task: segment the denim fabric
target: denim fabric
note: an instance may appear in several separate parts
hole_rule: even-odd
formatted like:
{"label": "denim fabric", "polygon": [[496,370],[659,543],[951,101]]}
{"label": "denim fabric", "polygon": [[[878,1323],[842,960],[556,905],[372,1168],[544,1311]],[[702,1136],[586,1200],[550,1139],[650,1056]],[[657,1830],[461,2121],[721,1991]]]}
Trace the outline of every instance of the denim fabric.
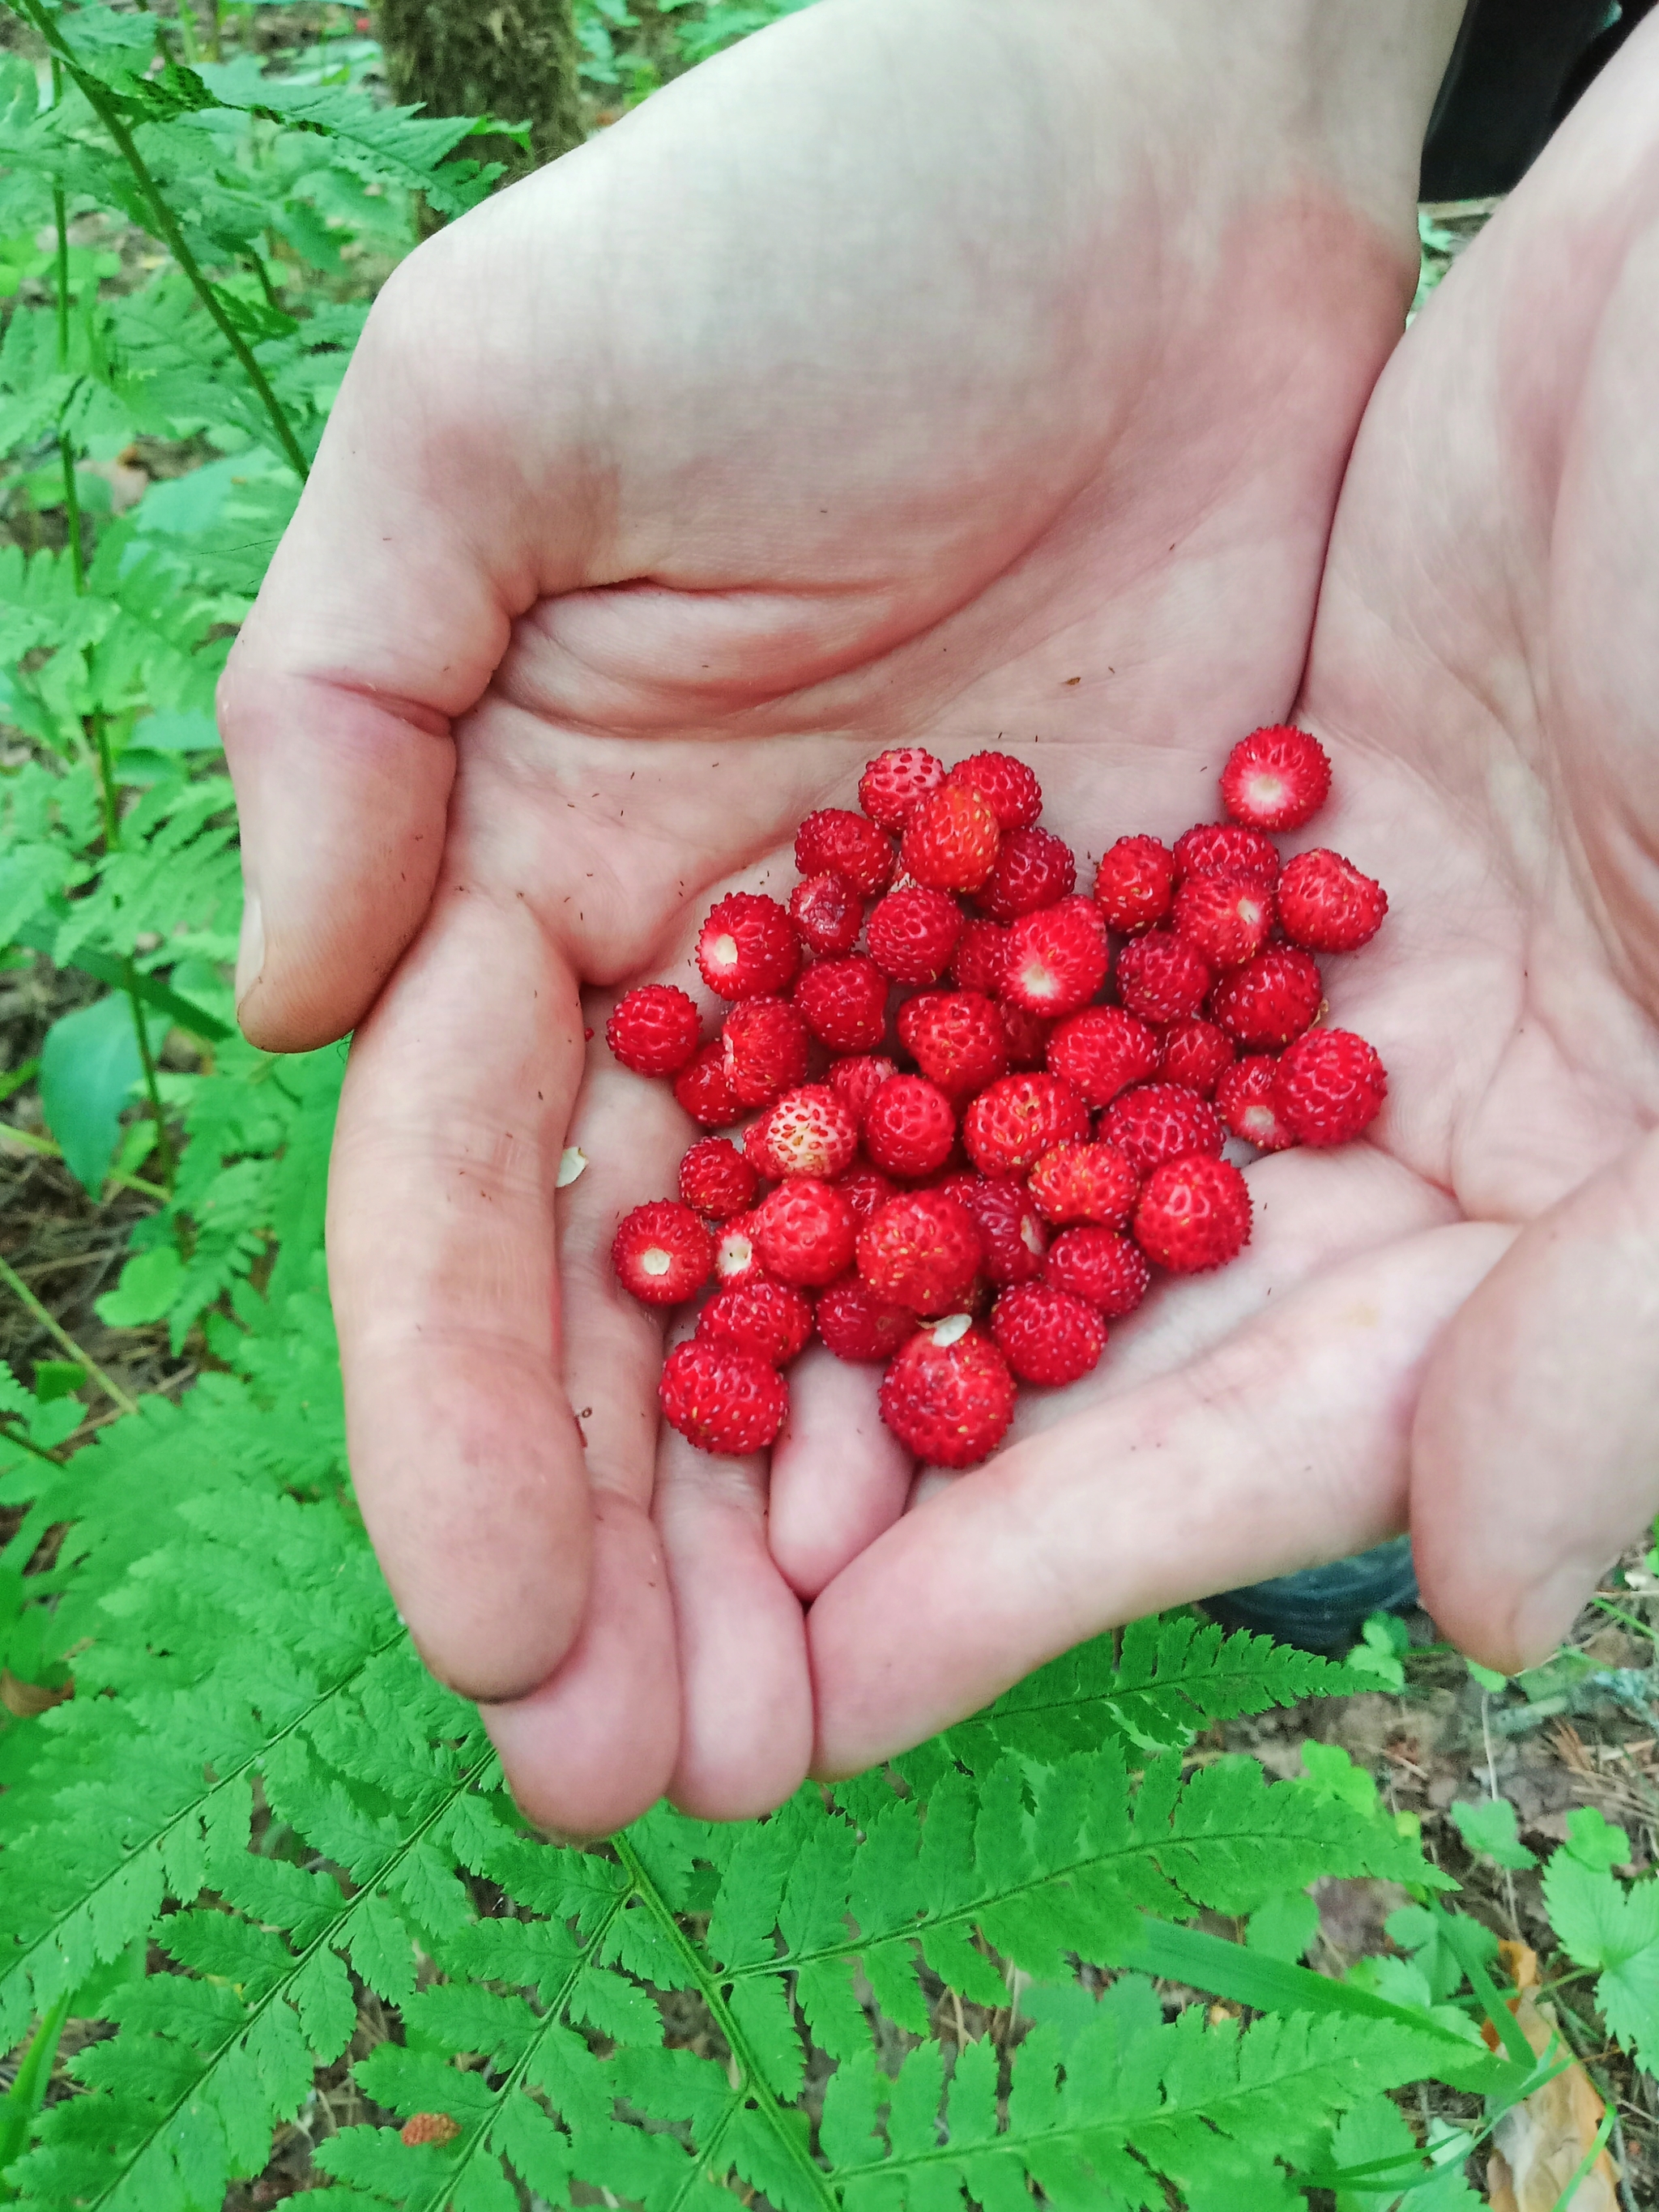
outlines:
{"label": "denim fabric", "polygon": [[1350,1559],[1224,1593],[1205,1601],[1205,1610],[1228,1626],[1244,1627],[1310,1650],[1326,1651],[1345,1650],[1355,1641],[1364,1619],[1375,1610],[1407,1610],[1419,1601],[1409,1540],[1402,1536]]}

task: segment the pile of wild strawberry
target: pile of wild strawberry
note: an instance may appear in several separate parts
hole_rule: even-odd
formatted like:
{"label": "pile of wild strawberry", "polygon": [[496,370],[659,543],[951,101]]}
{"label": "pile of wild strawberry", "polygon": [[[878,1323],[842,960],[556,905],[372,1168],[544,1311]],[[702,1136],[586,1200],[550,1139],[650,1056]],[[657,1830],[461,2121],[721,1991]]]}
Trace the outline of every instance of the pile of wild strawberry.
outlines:
{"label": "pile of wild strawberry", "polygon": [[690,995],[665,984],[629,991],[606,1024],[610,1048],[631,1071],[672,1079],[681,1107],[706,1129],[748,1127],[694,1143],[681,1162],[678,1200],[641,1206],[617,1229],[613,1264],[628,1291],[661,1307],[720,1285],[663,1368],[660,1400],[670,1424],[702,1449],[749,1453],[773,1441],[788,1411],[783,1370],[816,1334],[841,1359],[883,1364],[882,1417],[923,1462],[960,1468],[984,1458],[1007,1429],[1018,1382],[1063,1386],[1096,1366],[1112,1322],[1140,1304],[1155,1268],[1194,1274],[1231,1261],[1250,1237],[1246,1180],[1222,1154],[1229,1133],[1263,1151],[1342,1143],[1368,1127],[1386,1095],[1383,1066],[1358,1036],[1317,1025],[1324,994],[1314,954],[1352,951],[1373,936],[1388,908],[1382,888],[1334,851],[1308,850],[1284,865],[1267,831],[1300,829],[1328,796],[1330,763],[1307,732],[1272,726],[1242,739],[1220,777],[1227,822],[1193,827],[1170,848],[1148,835],[1123,837],[1103,857],[1090,898],[1076,894],[1073,852],[1038,823],[1042,794],[1027,766],[992,751],[946,768],[919,747],[884,752],[862,775],[859,811],[821,810],[800,825],[790,904],[736,892],[711,908],[695,947],[701,975],[731,1009],[709,1043]]}

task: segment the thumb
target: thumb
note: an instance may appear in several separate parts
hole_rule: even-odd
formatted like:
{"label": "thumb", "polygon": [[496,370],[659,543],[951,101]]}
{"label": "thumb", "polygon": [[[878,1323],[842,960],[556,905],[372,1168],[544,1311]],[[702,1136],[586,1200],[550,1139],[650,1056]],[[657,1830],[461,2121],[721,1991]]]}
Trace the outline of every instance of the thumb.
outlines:
{"label": "thumb", "polygon": [[1659,1136],[1650,1136],[1532,1223],[1473,1294],[1442,1336],[1424,1383],[1413,1431],[1412,1526],[1423,1602],[1448,1636],[1478,1659],[1508,1674],[1542,1661],[1562,1639],[1602,1571],[1659,1505]]}

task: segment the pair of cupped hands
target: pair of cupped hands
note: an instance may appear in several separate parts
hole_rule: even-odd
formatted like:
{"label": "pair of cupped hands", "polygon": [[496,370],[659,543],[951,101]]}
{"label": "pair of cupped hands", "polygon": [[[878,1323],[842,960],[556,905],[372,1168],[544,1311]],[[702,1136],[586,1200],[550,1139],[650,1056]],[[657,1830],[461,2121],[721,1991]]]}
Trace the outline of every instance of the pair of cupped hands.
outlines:
{"label": "pair of cupped hands", "polygon": [[[1343,1555],[1410,1527],[1425,1605],[1468,1652],[1508,1671],[1543,1656],[1659,1492],[1659,26],[1637,35],[1407,334],[1417,148],[1443,51],[1333,64],[1291,0],[827,0],[701,70],[422,247],[380,299],[223,692],[249,878],[240,1014],[256,1042],[293,1050],[356,1030],[333,1161],[329,1241],[357,1493],[398,1602],[431,1667],[480,1703],[526,1812],[561,1832],[605,1832],[666,1792],[698,1815],[740,1817],[918,1741],[1073,1642],[1149,1610]],[[1214,817],[1218,762],[1248,728],[1290,718],[1316,732],[1335,763],[1334,801],[1310,830],[1389,887],[1383,934],[1329,975],[1332,1018],[1377,1045],[1392,1091],[1365,1142],[1256,1164],[1255,1239],[1235,1267],[1156,1292],[1083,1384],[1024,1397],[1006,1448],[963,1478],[921,1475],[876,1415],[878,1373],[807,1352],[770,1462],[702,1456],[659,1425],[659,1323],[619,1291],[607,1254],[621,1212],[672,1190],[691,1125],[603,1048],[604,1013],[635,982],[682,981],[699,918],[725,890],[787,884],[793,828],[889,744],[1018,750],[1042,775],[1049,823],[1080,853]],[[555,1199],[565,1147],[589,1164]]]}

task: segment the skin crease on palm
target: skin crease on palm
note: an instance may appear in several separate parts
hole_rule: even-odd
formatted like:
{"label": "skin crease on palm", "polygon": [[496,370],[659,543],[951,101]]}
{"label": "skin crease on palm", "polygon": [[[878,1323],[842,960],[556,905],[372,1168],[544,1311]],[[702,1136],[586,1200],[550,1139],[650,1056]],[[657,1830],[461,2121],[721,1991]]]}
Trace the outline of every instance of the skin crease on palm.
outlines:
{"label": "skin crease on palm", "polygon": [[[432,242],[390,285],[349,372],[308,492],[234,660],[223,702],[252,890],[242,1017],[257,1041],[291,1049],[359,1026],[336,1144],[330,1238],[356,1486],[392,1587],[430,1663],[479,1697],[523,1806],[550,1826],[602,1831],[670,1790],[690,1810],[737,1816],[779,1801],[814,1753],[835,1771],[915,1741],[1076,1638],[1156,1605],[1344,1552],[1401,1525],[1419,1391],[1416,1524],[1431,1599],[1470,1647],[1504,1659],[1521,1593],[1567,1555],[1586,1577],[1635,1517],[1644,1400],[1630,1382],[1657,1198],[1623,1173],[1600,1200],[1613,1231],[1514,1231],[1622,1152],[1654,1112],[1653,947],[1639,951],[1638,773],[1594,722],[1536,721],[1512,575],[1468,605],[1479,546],[1528,574],[1505,471],[1534,487],[1572,410],[1528,349],[1565,290],[1597,331],[1623,262],[1571,249],[1508,344],[1531,413],[1499,456],[1493,393],[1461,386],[1501,334],[1497,245],[1458,274],[1388,373],[1344,504],[1304,709],[1336,753],[1340,795],[1316,833],[1384,878],[1396,901],[1386,938],[1332,977],[1333,1015],[1375,1037],[1396,1079],[1377,1144],[1257,1166],[1258,1238],[1237,1267],[1156,1297],[1077,1391],[1024,1398],[1015,1449],[904,1515],[913,1472],[875,1419],[873,1377],[808,1354],[769,1476],[656,1437],[659,1327],[617,1292],[605,1255],[618,1213],[669,1189],[690,1128],[668,1097],[581,1043],[623,988],[686,972],[696,921],[725,888],[786,888],[793,825],[815,805],[848,802],[863,759],[891,742],[1024,751],[1078,850],[1212,813],[1214,771],[1231,738],[1292,703],[1344,458],[1410,288],[1415,154],[1456,8],[823,0]],[[1585,668],[1633,729],[1638,620]],[[1638,39],[1583,114],[1629,118],[1652,37]],[[1555,831],[1541,799],[1602,775],[1610,796],[1582,830]],[[1642,147],[1583,222],[1633,229]],[[1591,125],[1578,118],[1528,189],[1540,238],[1553,238],[1545,185]],[[1549,503],[1539,495],[1537,621],[1555,605]],[[556,1208],[552,1180],[567,1142],[592,1163]]]}

